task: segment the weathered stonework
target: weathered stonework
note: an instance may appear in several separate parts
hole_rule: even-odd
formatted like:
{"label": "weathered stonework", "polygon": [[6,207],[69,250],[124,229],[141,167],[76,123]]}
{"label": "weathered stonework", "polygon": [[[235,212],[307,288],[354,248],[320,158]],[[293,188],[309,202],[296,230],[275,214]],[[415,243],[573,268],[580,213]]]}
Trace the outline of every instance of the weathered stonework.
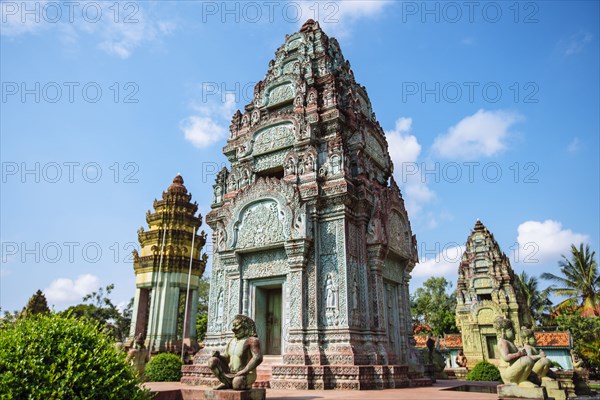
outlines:
{"label": "weathered stonework", "polygon": [[[532,326],[532,317],[523,297],[514,284],[514,274],[508,258],[500,249],[493,235],[478,219],[475,226],[467,240],[465,250],[459,268],[457,287],[457,298],[456,319],[457,325],[461,332],[463,349],[468,361],[468,366],[472,367],[480,361],[486,360],[497,364],[498,355],[496,331],[493,326],[496,316],[503,316],[513,321],[515,332],[520,332],[522,326]],[[518,346],[522,345],[520,335],[517,335],[515,342]]]}
{"label": "weathered stonework", "polygon": [[349,62],[344,59],[337,41],[326,36],[317,23],[309,20],[278,49],[265,78],[255,86],[254,101],[233,116],[229,138],[223,150],[232,166],[218,174],[214,188],[214,200],[206,220],[213,230],[214,249],[206,346],[196,357],[192,366],[184,366],[183,382],[191,384],[214,384],[204,364],[213,351],[222,349],[229,337],[228,331],[234,316],[240,312],[254,319],[266,354],[281,355],[281,363],[272,367],[271,387],[297,389],[379,389],[429,384],[429,380],[422,378],[422,366],[412,338],[408,285],[411,271],[418,260],[416,243],[400,191],[392,176],[392,165],[384,132],[375,117],[365,88],[356,83]]}
{"label": "weathered stonework", "polygon": [[[131,340],[141,334],[145,339],[145,344],[151,352],[168,351],[181,352],[182,339],[192,352],[197,348],[195,325],[197,311],[199,281],[204,271],[207,257],[205,253],[201,258],[201,251],[206,241],[206,233],[196,234],[202,222],[202,217],[196,214],[198,207],[196,203],[191,203],[192,196],[188,193],[181,176],[177,175],[166,192],[163,192],[162,200],[154,200],[155,213],[147,212],[146,220],[150,230],[138,229],[138,238],[142,252],[133,251],[134,270],[136,278],[136,286],[130,335]],[[195,235],[189,297],[188,295],[187,325],[183,328],[183,318],[181,311],[186,297],[192,245],[192,235]]]}

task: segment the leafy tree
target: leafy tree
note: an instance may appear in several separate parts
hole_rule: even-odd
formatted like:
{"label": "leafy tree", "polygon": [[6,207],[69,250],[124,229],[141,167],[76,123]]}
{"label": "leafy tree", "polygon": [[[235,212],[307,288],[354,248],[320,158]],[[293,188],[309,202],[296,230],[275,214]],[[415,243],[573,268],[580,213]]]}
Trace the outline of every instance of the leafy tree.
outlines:
{"label": "leafy tree", "polygon": [[570,331],[573,339],[573,348],[577,354],[581,356],[587,367],[595,371],[600,373],[600,335],[597,334],[600,332],[600,317],[593,316],[589,317],[582,316],[578,309],[565,307],[562,313],[554,317],[559,329]]}
{"label": "leafy tree", "polygon": [[43,313],[48,313],[50,312],[45,295],[43,293],[41,290],[37,290],[37,292],[31,297],[21,313],[21,317],[28,317],[36,314]]}
{"label": "leafy tree", "polygon": [[3,326],[0,336],[0,399],[147,399],[146,393],[140,389],[139,382],[132,369],[125,361],[125,354],[117,350],[109,337],[102,333],[96,323],[90,321],[52,313],[40,313],[27,318],[20,319],[13,324]]}
{"label": "leafy tree", "polygon": [[531,310],[532,316],[535,322],[539,325],[548,325],[550,317],[552,303],[549,297],[551,288],[547,288],[541,291],[540,292],[538,279],[534,276],[529,276],[524,270],[520,275],[515,275],[515,283],[518,289],[525,297],[527,308]]}
{"label": "leafy tree", "polygon": [[551,273],[543,273],[540,277],[557,283],[561,287],[551,287],[551,293],[562,296],[568,296],[568,298],[557,306],[559,310],[576,302],[582,307],[581,311],[583,315],[590,316],[595,315],[600,317],[600,276],[595,258],[595,251],[590,252],[589,245],[585,245],[585,251],[581,243],[578,249],[575,245],[571,245],[571,260],[562,254],[563,260],[558,263],[561,268],[562,277]]}
{"label": "leafy tree", "polygon": [[414,324],[425,324],[430,326],[434,335],[442,335],[445,333],[455,333],[459,331],[456,326],[455,317],[456,299],[455,294],[448,294],[447,290],[451,288],[452,284],[443,277],[430,277],[411,297],[411,310]]}
{"label": "leafy tree", "polygon": [[210,277],[202,277],[200,280],[198,292],[198,309],[196,321],[196,327],[197,339],[199,342],[204,340],[206,333],[207,329],[208,313],[209,295],[210,283]]}
{"label": "leafy tree", "polygon": [[[10,311],[5,311],[3,316],[0,319],[0,329],[1,329],[6,326],[14,324],[18,319],[20,315],[21,314],[17,311],[9,312]],[[0,312],[2,311],[0,307]]]}
{"label": "leafy tree", "polygon": [[65,315],[72,315],[79,318],[86,318],[98,322],[102,328],[107,328],[116,340],[124,341],[127,337],[131,321],[133,299],[131,299],[127,307],[122,313],[112,302],[109,296],[114,288],[114,284],[110,284],[104,288],[101,288],[83,297],[83,303],[68,308],[62,313]]}

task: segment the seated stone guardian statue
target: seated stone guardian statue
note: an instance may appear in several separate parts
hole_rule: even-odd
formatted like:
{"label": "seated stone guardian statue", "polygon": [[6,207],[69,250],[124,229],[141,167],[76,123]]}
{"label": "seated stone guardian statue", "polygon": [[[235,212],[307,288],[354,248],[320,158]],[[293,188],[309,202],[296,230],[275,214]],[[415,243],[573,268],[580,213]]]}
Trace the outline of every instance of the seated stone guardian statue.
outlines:
{"label": "seated stone guardian statue", "polygon": [[467,358],[464,354],[463,350],[459,350],[457,356],[455,357],[455,361],[459,368],[466,368],[467,366]]}
{"label": "seated stone guardian statue", "polygon": [[535,348],[536,344],[536,339],[533,330],[525,327],[521,328],[521,334],[524,344],[524,348],[526,351],[528,356],[535,362],[532,371],[541,379],[552,379],[547,376],[551,365],[551,361],[546,357],[545,351],[540,351]]}
{"label": "seated stone guardian statue", "polygon": [[498,347],[500,355],[500,361],[498,366],[502,379],[506,385],[517,385],[520,387],[536,387],[538,386],[527,380],[534,366],[535,362],[525,349],[518,349],[514,343],[515,336],[514,327],[512,321],[502,316],[498,316],[494,322],[495,326],[498,331]]}
{"label": "seated stone guardian statue", "polygon": [[232,329],[234,336],[227,344],[222,355],[219,351],[213,352],[213,356],[209,359],[208,365],[221,384],[213,389],[217,390],[225,389],[244,390],[251,389],[256,379],[256,368],[261,364],[263,357],[259,340],[257,336],[255,322],[250,318],[244,315],[236,315],[232,323]]}

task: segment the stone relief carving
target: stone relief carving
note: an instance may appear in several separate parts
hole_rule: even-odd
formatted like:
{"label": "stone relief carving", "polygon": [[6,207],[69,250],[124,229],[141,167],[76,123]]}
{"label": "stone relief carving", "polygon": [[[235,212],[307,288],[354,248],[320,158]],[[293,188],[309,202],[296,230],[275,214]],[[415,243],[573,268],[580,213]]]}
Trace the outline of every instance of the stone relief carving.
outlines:
{"label": "stone relief carving", "polygon": [[277,201],[262,201],[251,205],[245,211],[241,219],[239,227],[237,229],[237,243],[233,243],[231,247],[242,248],[255,247],[259,247],[278,242],[284,241],[286,238],[284,234],[284,225],[286,222],[284,212],[280,210]]}
{"label": "stone relief carving", "polygon": [[241,269],[241,276],[245,279],[252,279],[286,275],[288,272],[287,256],[283,248],[278,249],[244,254],[242,258]]}
{"label": "stone relief carving", "polygon": [[271,106],[280,103],[290,100],[294,99],[296,92],[295,86],[291,83],[285,83],[274,87],[268,91],[268,101],[267,105]]}
{"label": "stone relief carving", "polygon": [[407,241],[407,237],[408,233],[404,220],[398,212],[394,210],[390,215],[387,226],[388,236],[388,242],[390,247],[403,251],[408,251]]}
{"label": "stone relief carving", "polygon": [[254,159],[254,171],[258,172],[276,167],[283,165],[284,160],[286,152],[284,151],[278,151],[272,153],[261,155]]}
{"label": "stone relief carving", "polygon": [[267,153],[283,148],[293,146],[294,140],[295,128],[292,122],[264,128],[254,134],[253,153],[255,156],[260,154]]}

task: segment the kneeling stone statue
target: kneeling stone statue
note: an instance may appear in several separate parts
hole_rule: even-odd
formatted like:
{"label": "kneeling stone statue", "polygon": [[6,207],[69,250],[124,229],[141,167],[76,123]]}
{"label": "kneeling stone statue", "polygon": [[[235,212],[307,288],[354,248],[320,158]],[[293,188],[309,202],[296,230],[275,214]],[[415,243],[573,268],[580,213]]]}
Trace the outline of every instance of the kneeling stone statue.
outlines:
{"label": "kneeling stone statue", "polygon": [[256,326],[254,321],[250,318],[244,315],[236,315],[232,323],[232,329],[234,336],[227,344],[222,355],[216,350],[209,360],[208,365],[221,384],[213,389],[218,390],[225,389],[244,390],[251,389],[256,379],[256,368],[261,364],[263,357],[256,331]]}

